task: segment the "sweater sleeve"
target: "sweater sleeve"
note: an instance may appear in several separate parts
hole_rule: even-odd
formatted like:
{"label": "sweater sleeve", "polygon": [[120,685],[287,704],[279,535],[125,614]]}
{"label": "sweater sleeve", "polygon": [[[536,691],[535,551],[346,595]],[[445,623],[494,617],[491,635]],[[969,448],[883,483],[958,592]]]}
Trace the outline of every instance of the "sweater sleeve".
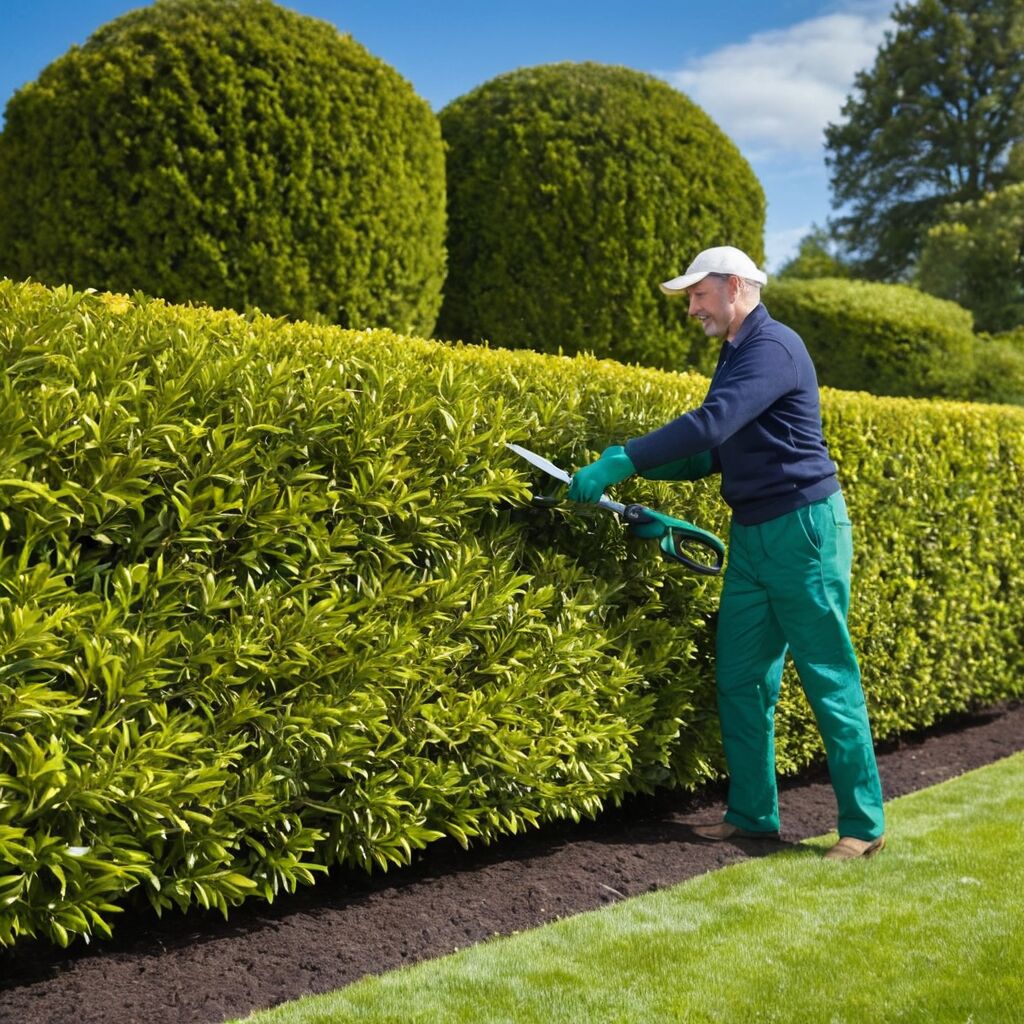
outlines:
{"label": "sweater sleeve", "polygon": [[745,344],[734,354],[712,385],[702,405],[648,434],[629,440],[625,446],[627,454],[639,472],[716,448],[736,432],[759,416],[783,395],[797,386],[798,376],[793,358],[783,345],[770,338],[765,344]]}

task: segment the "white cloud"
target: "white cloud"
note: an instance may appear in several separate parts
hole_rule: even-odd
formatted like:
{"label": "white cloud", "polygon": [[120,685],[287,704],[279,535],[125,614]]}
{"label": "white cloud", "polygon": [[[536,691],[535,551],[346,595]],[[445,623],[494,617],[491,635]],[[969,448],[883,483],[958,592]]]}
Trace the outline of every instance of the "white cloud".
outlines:
{"label": "white cloud", "polygon": [[871,66],[886,29],[892,26],[887,13],[861,5],[859,12],[836,13],[805,21],[787,28],[754,34],[747,41],[729,46],[693,60],[680,69],[663,76],[702,107],[754,162],[781,157],[820,155],[825,125],[839,119],[842,104],[851,90],[856,72]]}

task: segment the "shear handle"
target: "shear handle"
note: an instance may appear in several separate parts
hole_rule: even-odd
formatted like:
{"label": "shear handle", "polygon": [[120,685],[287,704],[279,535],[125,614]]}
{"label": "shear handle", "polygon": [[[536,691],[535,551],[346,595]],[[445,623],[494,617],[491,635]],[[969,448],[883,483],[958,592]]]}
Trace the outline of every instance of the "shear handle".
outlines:
{"label": "shear handle", "polygon": [[[725,546],[717,536],[686,521],[656,513],[641,504],[625,506],[621,516],[630,525],[639,525],[659,521],[665,526],[665,531],[659,540],[659,548],[664,556],[682,564],[696,573],[703,575],[719,575],[724,564]],[[701,562],[691,557],[685,552],[695,546],[704,549],[704,554],[713,556],[709,562],[706,557]]]}

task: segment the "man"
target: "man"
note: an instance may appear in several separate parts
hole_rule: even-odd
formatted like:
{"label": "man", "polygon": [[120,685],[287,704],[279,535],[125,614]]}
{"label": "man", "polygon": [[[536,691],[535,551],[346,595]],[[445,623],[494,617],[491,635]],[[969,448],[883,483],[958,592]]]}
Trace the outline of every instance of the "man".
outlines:
{"label": "man", "polygon": [[857,659],[847,629],[852,551],[851,528],[840,486],[822,432],[818,386],[813,363],[799,335],[770,317],[759,296],[767,277],[743,251],[727,246],[702,251],[682,275],[660,286],[667,295],[689,295],[689,313],[701,322],[706,333],[723,339],[718,365],[702,405],[655,431],[606,450],[598,460],[575,473],[569,495],[577,501],[595,502],[607,488],[637,473],[652,479],[697,479],[720,471],[722,495],[732,511],[728,561],[721,598],[716,641],[716,683],[723,744],[730,775],[725,820],[694,829],[704,839],[779,838],[779,817],[774,758],[774,716],[786,653],[790,652],[823,739],[838,810],[839,841],[826,854],[831,860],[871,856],[885,845],[882,795]]}

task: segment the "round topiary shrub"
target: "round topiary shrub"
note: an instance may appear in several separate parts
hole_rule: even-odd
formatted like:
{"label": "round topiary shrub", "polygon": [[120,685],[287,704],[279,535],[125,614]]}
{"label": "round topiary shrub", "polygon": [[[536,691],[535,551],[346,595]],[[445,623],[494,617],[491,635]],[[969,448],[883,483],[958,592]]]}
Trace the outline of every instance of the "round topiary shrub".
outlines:
{"label": "round topiary shrub", "polygon": [[840,389],[863,390],[877,395],[968,398],[974,367],[974,336],[972,314],[955,303],[929,296],[909,286],[830,278],[803,280],[774,280],[764,292],[764,301],[771,314],[801,335],[814,359],[820,383]]}
{"label": "round topiary shrub", "polygon": [[139,290],[175,301],[195,300],[242,310],[256,305],[267,313],[322,319],[348,326],[386,325],[397,330],[429,334],[436,320],[444,274],[444,157],[439,125],[433,112],[398,73],[327,23],[291,12],[268,0],[159,0],[101,27],[82,47],[74,47],[10,100],[0,141],[0,274],[121,291]]}
{"label": "round topiary shrub", "polygon": [[665,298],[657,285],[680,272],[705,247],[722,244],[738,245],[759,262],[763,259],[764,196],[760,184],[739,151],[702,110],[664,82],[637,71],[589,63],[562,63],[517,71],[494,79],[450,104],[439,114],[447,150],[449,271],[438,329],[442,337],[548,351],[588,351],[622,361],[678,369],[692,362],[691,346],[708,344],[695,325],[687,325],[686,302]]}

